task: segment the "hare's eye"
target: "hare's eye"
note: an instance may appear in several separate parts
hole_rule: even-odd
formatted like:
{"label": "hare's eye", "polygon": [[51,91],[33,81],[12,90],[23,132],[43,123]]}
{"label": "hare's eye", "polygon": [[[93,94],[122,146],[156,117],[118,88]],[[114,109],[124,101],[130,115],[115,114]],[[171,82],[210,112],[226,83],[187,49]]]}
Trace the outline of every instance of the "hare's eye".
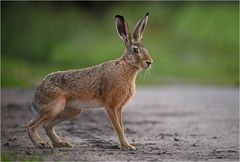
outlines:
{"label": "hare's eye", "polygon": [[133,53],[139,53],[139,49],[136,47],[133,48]]}

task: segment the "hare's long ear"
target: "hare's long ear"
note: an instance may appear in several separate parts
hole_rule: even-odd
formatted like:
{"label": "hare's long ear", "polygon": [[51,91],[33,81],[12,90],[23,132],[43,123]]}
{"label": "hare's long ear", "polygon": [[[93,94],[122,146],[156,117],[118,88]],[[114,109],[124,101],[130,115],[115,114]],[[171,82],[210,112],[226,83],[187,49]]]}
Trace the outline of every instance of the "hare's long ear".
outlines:
{"label": "hare's long ear", "polygon": [[145,28],[147,24],[148,18],[149,13],[145,13],[147,14],[140,20],[139,21],[136,25],[134,31],[133,37],[134,41],[135,41],[139,42],[141,39]]}
{"label": "hare's long ear", "polygon": [[125,21],[123,16],[117,15],[116,14],[115,19],[116,27],[119,35],[121,39],[123,39],[126,46],[129,46],[131,43],[131,35],[130,30],[126,21]]}

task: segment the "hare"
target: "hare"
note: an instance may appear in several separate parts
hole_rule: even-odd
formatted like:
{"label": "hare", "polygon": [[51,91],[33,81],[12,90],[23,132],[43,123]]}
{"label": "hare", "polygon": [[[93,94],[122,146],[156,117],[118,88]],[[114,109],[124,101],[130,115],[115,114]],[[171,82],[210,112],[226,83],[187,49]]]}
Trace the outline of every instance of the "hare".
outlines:
{"label": "hare", "polygon": [[[35,146],[41,148],[66,147],[73,147],[69,142],[61,140],[55,132],[54,130],[54,126],[64,121],[72,119],[81,113],[84,109],[93,108],[104,107],[117,134],[122,148],[126,150],[135,150],[134,146],[133,146],[127,142],[124,132],[122,113],[123,107],[133,95],[135,90],[135,80],[138,73],[141,69],[146,69],[150,67],[153,61],[147,50],[140,42],[148,20],[148,12],[136,25],[133,37],[131,34],[128,25],[123,16],[117,15],[115,17],[116,28],[120,38],[124,41],[126,49],[120,58],[113,60],[91,67],[83,69],[63,71],[60,71],[48,74],[40,83],[36,89],[32,103],[33,118],[27,125],[27,130],[30,138]],[[42,140],[38,134],[38,129],[42,124],[52,144],[51,144]]]}

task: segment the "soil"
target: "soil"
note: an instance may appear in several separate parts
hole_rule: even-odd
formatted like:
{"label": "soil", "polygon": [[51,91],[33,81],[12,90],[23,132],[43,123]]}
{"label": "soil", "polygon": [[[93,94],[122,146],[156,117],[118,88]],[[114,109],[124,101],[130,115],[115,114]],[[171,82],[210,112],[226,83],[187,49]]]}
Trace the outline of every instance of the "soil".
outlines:
{"label": "soil", "polygon": [[[30,105],[33,94],[33,90],[21,89],[1,89],[1,153],[2,160],[19,160],[76,161],[111,161],[126,161],[167,160],[173,161],[178,160],[225,161],[230,160],[235,161],[239,161],[239,114],[238,95],[239,89],[235,87],[195,86],[167,86],[165,87],[143,87],[137,88],[136,93],[132,100],[127,104],[124,110],[124,123],[126,136],[129,142],[136,147],[136,151],[125,151],[120,149],[117,136],[110,124],[107,115],[103,109],[93,109],[85,111],[78,117],[70,121],[63,123],[56,127],[56,132],[64,139],[69,140],[74,147],[68,148],[41,149],[34,147],[27,134],[25,125],[30,121],[31,117]],[[44,130],[40,130],[40,134],[44,139],[49,140],[46,136]]]}

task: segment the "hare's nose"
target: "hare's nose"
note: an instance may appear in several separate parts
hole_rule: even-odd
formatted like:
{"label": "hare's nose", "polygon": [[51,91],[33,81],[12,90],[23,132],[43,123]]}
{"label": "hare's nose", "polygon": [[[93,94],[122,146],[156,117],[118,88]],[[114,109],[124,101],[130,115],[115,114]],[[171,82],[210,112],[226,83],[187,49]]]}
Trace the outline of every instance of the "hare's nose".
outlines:
{"label": "hare's nose", "polygon": [[146,61],[146,63],[149,67],[152,63],[151,61]]}

